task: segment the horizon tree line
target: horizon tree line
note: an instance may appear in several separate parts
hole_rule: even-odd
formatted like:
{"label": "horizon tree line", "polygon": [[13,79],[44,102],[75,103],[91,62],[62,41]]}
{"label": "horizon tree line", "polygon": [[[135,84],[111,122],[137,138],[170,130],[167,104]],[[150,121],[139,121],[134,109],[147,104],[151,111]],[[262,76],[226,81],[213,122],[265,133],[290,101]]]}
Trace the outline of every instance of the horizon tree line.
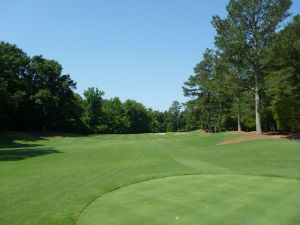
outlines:
{"label": "horizon tree line", "polygon": [[182,104],[175,100],[169,109],[162,112],[148,108],[136,101],[130,99],[123,102],[117,97],[109,99],[104,99],[104,92],[95,87],[89,87],[84,91],[82,96],[75,92],[77,84],[71,78],[69,74],[63,74],[61,65],[57,61],[47,59],[40,55],[29,57],[24,51],[13,44],[5,42],[0,42],[0,129],[38,131],[57,131],[87,133],[130,133],[190,131],[200,129],[210,132],[220,132],[226,130],[255,130],[259,134],[263,131],[300,131],[300,15],[295,15],[293,20],[282,26],[283,22],[289,17],[290,0],[230,0],[227,9],[227,16],[223,19],[218,16],[212,17],[212,24],[216,30],[215,43],[216,49],[207,49],[203,54],[203,58],[194,68],[194,72],[183,85],[183,94],[191,99]]}
{"label": "horizon tree line", "polygon": [[82,96],[75,92],[76,88],[76,84],[68,74],[62,74],[62,67],[57,61],[47,59],[40,55],[36,56],[30,57],[22,50],[15,45],[4,42],[0,42],[0,129],[35,131],[57,131],[87,133],[132,133],[161,132],[185,130],[182,122],[179,122],[181,111],[179,102],[174,102],[170,109],[163,112],[147,108],[142,104],[133,100],[127,100],[123,102],[117,97],[109,99],[103,99],[104,92],[94,87],[87,88],[84,92]]}

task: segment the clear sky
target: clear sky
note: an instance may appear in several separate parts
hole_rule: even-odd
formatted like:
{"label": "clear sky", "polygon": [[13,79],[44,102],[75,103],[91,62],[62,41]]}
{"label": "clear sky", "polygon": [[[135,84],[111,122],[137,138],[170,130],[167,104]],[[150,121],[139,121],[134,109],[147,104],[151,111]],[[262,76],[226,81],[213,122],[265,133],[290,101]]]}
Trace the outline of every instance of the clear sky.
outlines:
{"label": "clear sky", "polygon": [[[225,16],[227,0],[93,0],[0,0],[0,40],[15,44],[31,56],[41,54],[50,59],[54,59],[61,63],[64,69],[64,73],[68,73],[77,83],[77,90],[81,95],[87,87],[95,86],[105,92],[105,98],[119,96],[121,100],[134,99],[153,109],[165,110],[170,106],[172,101],[177,100],[183,102],[187,100],[183,95],[182,88],[183,83],[193,72],[193,67],[202,59],[202,54],[206,48],[214,48],[213,39],[215,32],[210,22],[213,15]],[[291,9],[291,13],[300,13],[300,0],[295,0]]]}

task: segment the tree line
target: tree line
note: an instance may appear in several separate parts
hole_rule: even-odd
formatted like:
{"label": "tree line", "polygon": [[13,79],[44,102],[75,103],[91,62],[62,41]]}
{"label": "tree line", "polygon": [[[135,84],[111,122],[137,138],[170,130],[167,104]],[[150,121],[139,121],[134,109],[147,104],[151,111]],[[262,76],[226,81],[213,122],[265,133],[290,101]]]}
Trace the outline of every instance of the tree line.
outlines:
{"label": "tree line", "polygon": [[203,59],[194,67],[194,72],[184,84],[183,89],[185,95],[193,98],[186,103],[188,109],[197,114],[200,127],[210,132],[226,130],[255,130],[259,134],[263,131],[273,131],[277,130],[288,131],[300,131],[300,16],[296,15],[286,26],[281,27],[282,23],[289,17],[288,11],[291,5],[291,0],[231,0],[227,6],[227,16],[223,19],[218,16],[212,17],[212,24],[216,30],[215,43],[216,49],[207,49],[203,55]]}
{"label": "tree line", "polygon": [[63,131],[85,133],[132,133],[182,131],[201,129],[211,132],[217,132],[225,130],[256,130],[256,132],[281,130],[286,131],[300,131],[300,15],[295,16],[292,21],[281,27],[279,26],[289,17],[290,0],[230,0],[227,8],[228,16],[223,19],[218,16],[212,17],[212,24],[216,30],[215,43],[216,49],[208,49],[203,53],[203,58],[194,68],[194,72],[183,85],[183,93],[191,99],[183,104],[174,101],[169,109],[163,112],[147,108],[142,104],[133,100],[127,100],[123,102],[117,97],[110,99],[104,99],[104,92],[95,87],[91,87],[84,91],[83,96],[76,93],[76,83],[71,78],[69,74],[62,74],[62,67],[58,61],[46,59],[41,55],[30,57],[21,49],[15,45],[5,42],[0,42],[0,129],[58,131]]}
{"label": "tree line", "polygon": [[184,121],[181,110],[181,104],[175,100],[169,110],[162,112],[148,108],[142,104],[133,100],[127,100],[123,102],[117,97],[110,99],[104,99],[104,92],[95,87],[91,87],[84,91],[83,96],[75,92],[76,88],[76,83],[71,79],[70,75],[62,73],[62,67],[57,61],[47,59],[40,55],[29,57],[24,51],[13,44],[4,42],[0,42],[0,128],[4,129],[34,131],[57,131],[87,133],[134,133],[155,132],[178,131],[186,130]]}

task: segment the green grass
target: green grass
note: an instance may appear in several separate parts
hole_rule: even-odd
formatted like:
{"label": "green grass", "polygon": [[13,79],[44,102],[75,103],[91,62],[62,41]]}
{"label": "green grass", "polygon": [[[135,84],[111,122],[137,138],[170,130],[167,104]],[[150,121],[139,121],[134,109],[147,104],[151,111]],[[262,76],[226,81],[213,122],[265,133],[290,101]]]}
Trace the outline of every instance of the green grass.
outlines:
{"label": "green grass", "polygon": [[7,225],[23,224],[38,225],[48,224],[68,225],[75,224],[79,225],[116,224],[124,225],[173,224],[225,225],[300,225],[300,143],[286,140],[258,140],[226,145],[215,145],[221,141],[232,139],[233,135],[224,134],[210,135],[194,133],[172,133],[164,135],[152,134],[124,135],[67,136],[46,139],[20,133],[1,133],[0,138],[0,224]]}
{"label": "green grass", "polygon": [[79,225],[90,224],[104,224],[108,225],[121,224],[129,224],[133,225],[144,224],[150,224],[154,225],[165,224],[214,224],[231,225],[235,224],[250,225],[256,224],[263,225],[300,224],[300,218],[292,216],[299,215],[300,203],[300,196],[298,192],[300,189],[300,181],[281,178],[255,176],[249,175],[191,175],[189,176],[182,176],[162,178],[130,185],[104,195],[91,204],[82,214],[78,222]]}

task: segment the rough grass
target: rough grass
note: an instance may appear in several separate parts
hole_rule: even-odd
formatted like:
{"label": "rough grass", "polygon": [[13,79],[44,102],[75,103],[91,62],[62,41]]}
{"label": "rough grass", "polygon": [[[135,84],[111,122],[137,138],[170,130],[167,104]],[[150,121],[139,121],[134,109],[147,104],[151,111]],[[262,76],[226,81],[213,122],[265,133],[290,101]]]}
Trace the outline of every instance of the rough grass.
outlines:
{"label": "rough grass", "polygon": [[[168,133],[164,135],[150,134],[124,135],[100,135],[76,137],[67,136],[63,137],[53,137],[49,139],[20,133],[1,133],[0,138],[0,224],[9,225],[21,224],[40,225],[47,224],[70,225],[76,223],[81,214],[84,215],[95,200],[100,199],[102,195],[116,189],[135,183],[160,177],[196,174],[222,174],[222,182],[231,181],[223,174],[264,176],[258,179],[257,186],[264,178],[266,185],[272,178],[291,178],[298,182],[300,178],[300,143],[286,140],[255,140],[227,145],[217,145],[218,143],[239,136],[233,135],[219,134],[215,135],[192,133]],[[296,225],[300,223],[299,214],[295,216],[292,212],[294,206],[286,203],[283,213],[289,217],[288,222],[279,224]],[[232,186],[227,195],[218,200],[220,204],[230,196],[230,190],[241,190],[237,187]],[[226,224],[212,218],[210,213],[206,215],[214,225]],[[265,207],[273,207],[277,200],[270,197],[270,202],[266,201]],[[193,189],[189,191],[187,186],[182,185],[186,192],[201,193],[201,188]],[[259,220],[260,211],[254,212],[252,216]],[[252,201],[257,203],[252,205],[256,206],[261,199],[256,197]],[[231,211],[232,218],[238,215],[239,211]],[[295,198],[299,198],[300,193],[295,190],[293,194]],[[140,220],[139,225],[148,224],[148,221]],[[292,188],[298,187],[292,183],[286,186]],[[123,221],[118,221],[113,224],[124,224]],[[282,196],[286,196],[288,192],[282,192]],[[281,203],[276,206],[280,210]],[[153,217],[149,210],[149,217]],[[197,215],[189,220],[196,219]],[[104,220],[102,224],[108,224]],[[174,222],[179,223],[180,219]],[[276,187],[276,182],[272,186]],[[260,193],[259,188],[256,193]]]}

